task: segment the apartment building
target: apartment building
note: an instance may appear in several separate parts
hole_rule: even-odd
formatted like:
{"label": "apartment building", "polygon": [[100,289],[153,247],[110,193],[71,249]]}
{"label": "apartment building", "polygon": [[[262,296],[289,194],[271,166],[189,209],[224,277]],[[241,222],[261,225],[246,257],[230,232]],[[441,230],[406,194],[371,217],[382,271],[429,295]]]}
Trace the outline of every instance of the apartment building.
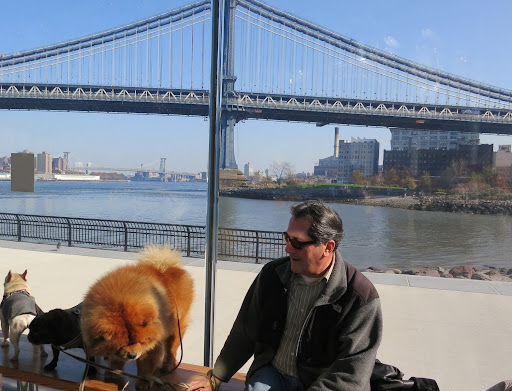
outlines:
{"label": "apartment building", "polygon": [[52,173],[52,169],[53,157],[52,155],[44,151],[42,153],[38,154],[37,153],[36,162],[36,171],[40,172],[41,173]]}

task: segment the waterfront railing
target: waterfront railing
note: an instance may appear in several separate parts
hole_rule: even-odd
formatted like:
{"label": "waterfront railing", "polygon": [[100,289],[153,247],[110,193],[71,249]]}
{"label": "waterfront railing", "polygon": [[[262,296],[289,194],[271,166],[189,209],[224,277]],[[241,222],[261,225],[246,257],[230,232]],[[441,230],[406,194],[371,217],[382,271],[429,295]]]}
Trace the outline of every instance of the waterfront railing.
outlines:
{"label": "waterfront railing", "polygon": [[[69,246],[87,247],[107,249],[121,249],[125,251],[139,250],[148,244],[170,245],[188,257],[204,258],[206,229],[202,226],[111,220],[19,214],[0,213],[0,238],[27,242],[58,243]],[[218,255],[221,260],[251,260],[257,263],[264,262],[284,255],[284,245],[281,232],[223,228],[219,228],[218,237]]]}

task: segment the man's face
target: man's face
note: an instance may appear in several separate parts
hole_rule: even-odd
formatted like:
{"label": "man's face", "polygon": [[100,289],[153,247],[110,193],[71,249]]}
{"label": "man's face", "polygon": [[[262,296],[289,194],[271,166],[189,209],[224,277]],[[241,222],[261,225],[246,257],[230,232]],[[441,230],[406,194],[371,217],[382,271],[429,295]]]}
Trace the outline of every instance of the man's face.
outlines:
{"label": "man's face", "polygon": [[[312,244],[304,246],[302,249],[297,249],[292,246],[290,242],[287,243],[285,251],[289,254],[291,261],[291,268],[292,272],[311,277],[318,277],[324,274],[331,264],[335,242],[331,240],[325,243],[319,244]],[[300,218],[296,219],[292,217],[290,221],[286,232],[289,236],[302,242],[312,241],[312,238],[308,235],[308,231],[311,225],[310,221],[304,218]]]}

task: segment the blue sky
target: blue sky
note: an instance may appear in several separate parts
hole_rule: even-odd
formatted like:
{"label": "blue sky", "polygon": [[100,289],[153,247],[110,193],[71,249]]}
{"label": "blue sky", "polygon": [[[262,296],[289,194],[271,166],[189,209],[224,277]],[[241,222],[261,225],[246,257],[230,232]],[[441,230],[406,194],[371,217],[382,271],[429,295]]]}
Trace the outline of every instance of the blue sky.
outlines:
{"label": "blue sky", "polygon": [[[512,90],[510,42],[512,3],[504,0],[482,3],[471,0],[463,2],[431,1],[427,3],[416,1],[402,1],[384,2],[373,0],[358,2],[327,0],[314,2],[301,0],[266,0],[269,4],[353,39],[411,60],[471,79]],[[27,149],[37,153],[45,150],[57,156],[69,150],[73,159],[116,167],[158,167],[159,157],[167,157],[168,168],[172,170],[197,172],[206,170],[208,149],[208,121],[202,118],[138,115],[0,111],[0,156]],[[34,48],[83,36],[120,26],[176,8],[190,2],[179,0],[90,0],[81,2],[65,0],[1,0],[0,7],[2,18],[0,25],[0,54]],[[281,123],[268,121],[247,121],[236,126],[235,155],[240,169],[247,162],[252,162],[255,169],[264,170],[273,161],[290,161],[298,172],[312,172],[314,163],[332,153],[334,125],[317,128],[314,124]],[[385,129],[341,126],[341,138],[359,137],[378,138],[382,148],[389,148],[390,131]],[[512,144],[512,137],[482,135],[482,143]]]}

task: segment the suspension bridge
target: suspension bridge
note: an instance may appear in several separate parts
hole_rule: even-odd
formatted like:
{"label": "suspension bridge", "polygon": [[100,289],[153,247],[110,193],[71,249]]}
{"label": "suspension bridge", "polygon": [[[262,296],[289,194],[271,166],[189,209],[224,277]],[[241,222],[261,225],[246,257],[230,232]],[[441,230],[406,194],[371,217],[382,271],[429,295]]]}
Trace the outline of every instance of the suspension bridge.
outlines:
{"label": "suspension bridge", "polygon": [[[221,169],[237,169],[234,152],[234,128],[237,122],[247,119],[260,119],[314,123],[318,125],[339,124],[426,129],[451,130],[512,135],[512,91],[489,85],[431,68],[371,47],[267,5],[257,0],[225,0],[222,68],[223,76]],[[0,109],[138,113],[208,117],[210,97],[211,6],[209,0],[203,0],[138,22],[62,43],[0,55]]]}
{"label": "suspension bridge", "polygon": [[[134,172],[135,174],[134,180],[147,180],[153,178],[157,178],[165,182],[170,181],[175,182],[191,180],[197,179],[197,174],[189,172],[181,172],[167,169],[167,158],[159,158],[160,164],[158,169],[149,167],[158,161],[142,164],[138,167],[114,167],[95,165],[89,163],[85,165],[79,164],[70,165],[69,168],[72,171],[99,172],[103,171],[126,172]],[[151,173],[152,174],[157,176],[150,177]]]}

